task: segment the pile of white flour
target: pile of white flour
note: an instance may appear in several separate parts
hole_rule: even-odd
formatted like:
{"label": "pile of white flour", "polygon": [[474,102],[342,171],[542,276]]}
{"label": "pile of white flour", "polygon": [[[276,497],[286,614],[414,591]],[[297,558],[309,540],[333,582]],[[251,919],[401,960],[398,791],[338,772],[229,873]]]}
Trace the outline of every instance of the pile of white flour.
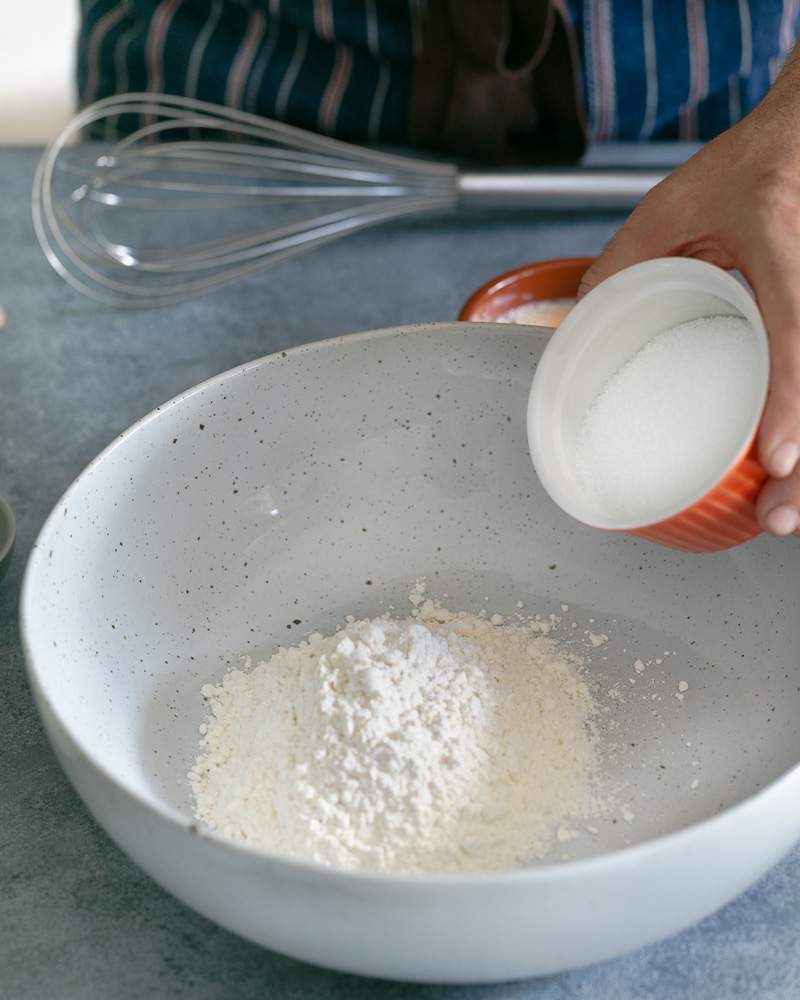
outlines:
{"label": "pile of white flour", "polygon": [[409,619],[351,621],[333,636],[314,635],[292,648],[281,648],[267,661],[229,672],[220,685],[202,689],[211,714],[201,730],[200,752],[190,775],[197,817],[213,829],[267,851],[353,869],[415,872],[509,868],[544,855],[554,844],[575,836],[565,822],[589,817],[599,808],[594,793],[598,759],[592,730],[593,703],[576,658],[560,653],[542,623],[504,624],[503,620],[447,611],[412,594],[419,607]]}

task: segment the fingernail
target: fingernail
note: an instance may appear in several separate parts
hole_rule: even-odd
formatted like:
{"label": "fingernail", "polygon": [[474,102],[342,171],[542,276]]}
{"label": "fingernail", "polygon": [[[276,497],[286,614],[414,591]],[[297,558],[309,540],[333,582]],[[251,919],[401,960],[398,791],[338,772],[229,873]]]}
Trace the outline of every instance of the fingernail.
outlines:
{"label": "fingernail", "polygon": [[793,442],[785,442],[774,449],[770,462],[772,474],[779,478],[783,478],[790,475],[794,470],[800,458],[800,447]]}
{"label": "fingernail", "polygon": [[787,504],[783,504],[771,510],[766,516],[765,523],[768,531],[774,535],[783,536],[791,534],[797,529],[800,522],[800,513],[792,506]]}

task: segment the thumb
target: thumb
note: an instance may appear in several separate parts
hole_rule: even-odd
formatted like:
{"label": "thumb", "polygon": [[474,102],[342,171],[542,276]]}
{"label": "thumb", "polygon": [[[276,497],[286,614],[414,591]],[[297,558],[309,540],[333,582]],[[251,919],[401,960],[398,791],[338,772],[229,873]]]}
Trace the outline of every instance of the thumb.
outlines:
{"label": "thumb", "polygon": [[668,181],[662,181],[644,198],[609,242],[603,252],[587,270],[580,283],[577,298],[581,298],[602,281],[621,270],[641,261],[667,255],[675,247],[684,242],[677,229],[677,215],[670,206],[672,200],[669,196]]}

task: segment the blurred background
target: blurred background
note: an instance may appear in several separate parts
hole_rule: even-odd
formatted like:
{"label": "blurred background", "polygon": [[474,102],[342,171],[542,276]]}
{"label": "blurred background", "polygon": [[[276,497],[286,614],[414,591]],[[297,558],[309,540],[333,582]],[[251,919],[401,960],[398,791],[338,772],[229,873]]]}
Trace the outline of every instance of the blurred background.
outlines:
{"label": "blurred background", "polygon": [[0,143],[9,144],[40,143],[53,137],[74,112],[75,99],[74,70],[74,52],[78,21],[78,0],[30,0],[23,2],[0,0],[3,14],[0,36]]}

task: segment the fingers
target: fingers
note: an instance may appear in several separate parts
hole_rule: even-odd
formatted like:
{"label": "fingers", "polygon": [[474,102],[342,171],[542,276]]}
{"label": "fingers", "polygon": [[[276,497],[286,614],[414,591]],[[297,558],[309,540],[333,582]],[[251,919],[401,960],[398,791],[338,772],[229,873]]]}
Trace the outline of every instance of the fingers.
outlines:
{"label": "fingers", "polygon": [[787,316],[776,321],[764,310],[766,323],[770,334],[771,371],[769,394],[759,433],[759,458],[770,476],[781,478],[791,475],[795,470],[800,459],[800,324]]}
{"label": "fingers", "polygon": [[[774,373],[771,377],[771,386],[759,434],[759,457],[763,466],[771,476],[781,478],[791,475],[796,468],[800,457],[800,379],[785,371],[779,376]],[[781,352],[773,350],[773,371],[777,366],[774,359]]]}
{"label": "fingers", "polygon": [[645,259],[647,255],[644,241],[639,237],[638,227],[631,216],[609,242],[603,252],[586,271],[582,277],[577,296],[579,300],[592,289],[605,279],[631,265]]}
{"label": "fingers", "polygon": [[796,469],[792,474],[783,478],[769,480],[759,496],[756,509],[759,522],[762,528],[773,535],[784,536],[795,533],[800,527],[800,469]]}
{"label": "fingers", "polygon": [[774,535],[788,535],[800,530],[800,367],[800,229],[797,222],[797,199],[793,195],[788,202],[776,194],[764,210],[759,230],[749,242],[746,264],[769,335],[771,365],[769,394],[759,434],[759,458],[771,476],[758,498],[757,515],[763,528]]}
{"label": "fingers", "polygon": [[665,255],[684,241],[678,229],[678,218],[672,208],[671,189],[668,180],[656,186],[642,201],[607,245],[603,252],[584,274],[578,292],[578,300],[602,281],[621,270],[641,261]]}
{"label": "fingers", "polygon": [[769,396],[759,433],[759,458],[771,477],[782,478],[793,475],[800,459],[800,253],[796,248],[800,233],[792,233],[791,240],[782,239],[786,234],[772,228],[768,239],[753,242],[752,261],[746,263],[759,303],[769,336],[771,365]]}

